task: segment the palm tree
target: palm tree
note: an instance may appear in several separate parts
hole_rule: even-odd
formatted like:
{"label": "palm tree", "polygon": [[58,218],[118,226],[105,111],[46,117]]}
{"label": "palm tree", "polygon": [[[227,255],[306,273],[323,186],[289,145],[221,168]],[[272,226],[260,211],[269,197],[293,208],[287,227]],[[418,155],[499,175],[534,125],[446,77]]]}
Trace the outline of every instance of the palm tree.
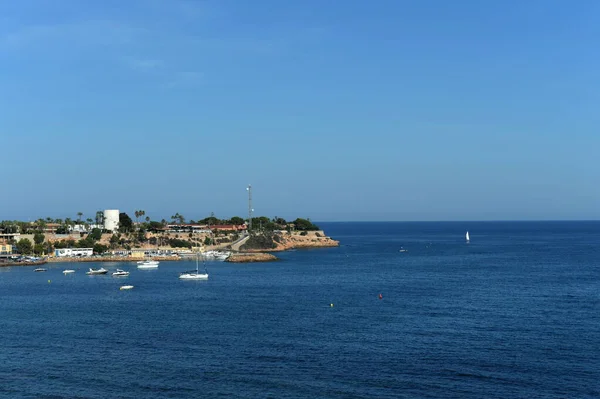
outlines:
{"label": "palm tree", "polygon": [[82,212],[78,212],[77,214],[78,218],[78,224],[81,224],[81,218],[83,214]]}
{"label": "palm tree", "polygon": [[146,216],[145,220],[148,224],[150,221],[150,217],[148,216]]}

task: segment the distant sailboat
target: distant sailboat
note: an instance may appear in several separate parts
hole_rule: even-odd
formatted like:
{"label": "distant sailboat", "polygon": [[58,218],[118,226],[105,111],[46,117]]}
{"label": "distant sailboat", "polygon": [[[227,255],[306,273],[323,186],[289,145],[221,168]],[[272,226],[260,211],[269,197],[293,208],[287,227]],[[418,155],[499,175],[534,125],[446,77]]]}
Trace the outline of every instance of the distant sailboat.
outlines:
{"label": "distant sailboat", "polygon": [[467,230],[466,235],[466,242],[469,243],[470,241],[469,233]]}

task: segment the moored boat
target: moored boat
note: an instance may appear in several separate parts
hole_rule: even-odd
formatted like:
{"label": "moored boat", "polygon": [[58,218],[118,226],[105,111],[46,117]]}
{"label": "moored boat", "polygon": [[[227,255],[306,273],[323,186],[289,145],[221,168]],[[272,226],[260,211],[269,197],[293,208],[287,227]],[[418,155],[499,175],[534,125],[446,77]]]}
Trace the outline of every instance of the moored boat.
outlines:
{"label": "moored boat", "polygon": [[196,270],[188,271],[187,271],[180,273],[179,279],[194,280],[207,280],[208,278],[208,273],[205,268],[205,273],[201,273],[199,272],[199,268],[198,255],[196,258]]}
{"label": "moored boat", "polygon": [[157,261],[141,261],[143,262],[138,262],[137,268],[140,269],[153,269],[158,268],[159,262]]}
{"label": "moored boat", "polygon": [[116,271],[112,273],[112,276],[118,277],[123,276],[127,276],[131,273],[130,272],[119,269],[116,270]]}
{"label": "moored boat", "polygon": [[100,275],[107,274],[108,270],[105,269],[101,267],[100,269],[95,269],[91,268],[90,267],[88,272],[85,273],[88,275]]}

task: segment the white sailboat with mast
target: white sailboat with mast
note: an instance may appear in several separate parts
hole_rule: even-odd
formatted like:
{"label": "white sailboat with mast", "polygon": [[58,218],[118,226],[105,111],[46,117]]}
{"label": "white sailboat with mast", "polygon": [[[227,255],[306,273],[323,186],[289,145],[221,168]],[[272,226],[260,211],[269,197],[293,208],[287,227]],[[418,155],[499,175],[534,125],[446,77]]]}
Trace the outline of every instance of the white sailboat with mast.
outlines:
{"label": "white sailboat with mast", "polygon": [[205,273],[200,273],[199,270],[199,263],[198,259],[199,255],[197,253],[196,260],[196,270],[194,271],[188,271],[180,273],[179,279],[200,280],[207,280],[208,278],[208,273],[205,268]]}
{"label": "white sailboat with mast", "polygon": [[469,244],[470,240],[469,232],[467,231],[465,236],[467,244],[468,242]]}

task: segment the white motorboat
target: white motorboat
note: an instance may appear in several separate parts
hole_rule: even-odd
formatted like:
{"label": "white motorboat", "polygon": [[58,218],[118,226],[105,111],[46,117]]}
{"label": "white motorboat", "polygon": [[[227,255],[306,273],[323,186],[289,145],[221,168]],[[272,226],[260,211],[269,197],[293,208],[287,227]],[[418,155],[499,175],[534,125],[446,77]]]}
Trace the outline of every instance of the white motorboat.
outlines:
{"label": "white motorboat", "polygon": [[95,269],[89,268],[89,271],[85,273],[88,275],[100,275],[107,274],[108,270],[104,269],[105,268]]}
{"label": "white motorboat", "polygon": [[119,269],[116,270],[116,271],[112,273],[112,276],[116,277],[125,276],[129,276],[130,272]]}
{"label": "white motorboat", "polygon": [[194,271],[188,271],[180,273],[179,279],[196,280],[207,280],[209,276],[208,277],[208,273],[205,268],[205,273],[200,273],[199,270],[198,255],[196,258],[196,270]]}
{"label": "white motorboat", "polygon": [[159,262],[157,261],[144,261],[142,262],[138,262],[137,268],[140,269],[154,269],[158,268],[159,264]]}
{"label": "white motorboat", "polygon": [[148,260],[138,261],[137,264],[159,264],[159,261],[152,260],[150,259],[146,259]]}
{"label": "white motorboat", "polygon": [[75,273],[75,270],[71,269],[67,269],[63,271],[63,275],[64,273],[65,275],[68,274]]}
{"label": "white motorboat", "polygon": [[120,290],[129,290],[135,287],[132,285],[124,285],[120,287]]}
{"label": "white motorboat", "polygon": [[44,268],[37,268],[33,270],[35,271],[33,272],[44,272],[48,270]]}

